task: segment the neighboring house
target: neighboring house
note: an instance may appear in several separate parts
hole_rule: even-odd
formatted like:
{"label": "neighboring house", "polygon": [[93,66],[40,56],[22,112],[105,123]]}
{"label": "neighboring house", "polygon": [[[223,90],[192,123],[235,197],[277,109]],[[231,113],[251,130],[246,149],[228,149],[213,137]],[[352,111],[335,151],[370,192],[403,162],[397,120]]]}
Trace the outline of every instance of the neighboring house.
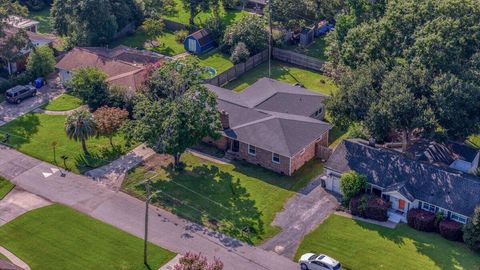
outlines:
{"label": "neighboring house", "polygon": [[316,157],[323,157],[328,150],[328,133],[332,126],[322,121],[325,109],[323,103],[327,97],[297,86],[294,86],[271,79],[263,78],[248,88],[239,93],[211,85],[206,85],[210,90],[217,94],[218,107],[220,111],[223,131],[221,140],[213,141],[208,139],[204,140],[227,152],[230,157],[256,164],[282,174],[291,175],[308,161]]}
{"label": "neighboring house", "polygon": [[36,33],[38,29],[39,22],[35,20],[33,20],[26,18],[21,17],[19,16],[11,15],[5,20],[6,24],[19,29],[23,29],[27,31]]}
{"label": "neighboring house", "polygon": [[[442,212],[450,219],[465,224],[477,205],[480,205],[480,178],[474,175],[463,172],[463,166],[458,170],[446,165],[449,162],[454,163],[460,160],[468,162],[478,169],[479,152],[464,145],[456,143],[437,144],[421,142],[413,146],[410,151],[406,154],[361,140],[344,140],[335,150],[325,165],[327,175],[323,178],[326,189],[340,193],[340,178],[342,173],[352,170],[368,177],[367,192],[381,196],[392,203],[389,219],[396,222],[402,221],[406,223],[406,215],[409,209],[420,208],[434,213]],[[465,158],[471,161],[463,160]]]}
{"label": "neighboring house", "polygon": [[209,51],[216,47],[216,44],[215,39],[213,35],[209,30],[205,29],[201,29],[187,36],[184,42],[184,46],[187,51],[194,54],[200,55]]}
{"label": "neighboring house", "polygon": [[[18,53],[18,57],[16,58],[15,62],[6,61],[4,68],[11,73],[19,72],[25,70],[26,66],[26,61],[31,50],[30,46],[26,48],[17,48],[15,53]],[[52,46],[54,42],[53,38],[49,36],[30,31],[26,31],[32,46],[38,46],[45,45]],[[0,44],[2,44],[9,38],[17,34],[20,28],[18,28],[11,26],[6,26],[3,28],[4,32],[4,37],[0,38]]]}
{"label": "neighboring house", "polygon": [[57,63],[56,67],[59,71],[60,79],[63,84],[70,80],[73,73],[76,69],[87,67],[96,67],[103,71],[108,77],[107,81],[111,84],[125,87],[132,90],[137,90],[142,86],[146,78],[147,68],[150,65],[165,61],[169,58],[160,54],[148,51],[142,51],[123,46],[119,46],[112,49],[100,47],[91,47],[87,48],[79,47],[73,49],[69,52]]}

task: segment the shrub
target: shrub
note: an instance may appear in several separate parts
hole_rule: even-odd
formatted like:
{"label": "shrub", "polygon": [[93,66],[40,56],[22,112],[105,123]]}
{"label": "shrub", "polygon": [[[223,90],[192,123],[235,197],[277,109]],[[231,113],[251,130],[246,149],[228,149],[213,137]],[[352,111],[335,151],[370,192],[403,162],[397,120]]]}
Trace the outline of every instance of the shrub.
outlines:
{"label": "shrub", "polygon": [[340,188],[344,197],[344,202],[347,206],[351,198],[361,193],[365,188],[367,184],[367,179],[364,175],[360,175],[354,171],[349,171],[344,173],[343,173],[340,179]]}
{"label": "shrub", "polygon": [[196,254],[189,252],[187,252],[184,256],[180,258],[178,263],[174,266],[174,270],[194,270],[192,269],[199,270],[222,270],[224,266],[222,262],[218,259],[214,258],[213,262],[209,263],[206,257],[200,254]]}
{"label": "shrub", "polygon": [[43,45],[33,48],[28,58],[27,65],[27,71],[35,77],[46,76],[55,71],[55,66],[56,62],[53,51],[48,45]]}
{"label": "shrub", "polygon": [[368,195],[364,194],[364,195],[352,197],[349,204],[349,209],[352,215],[363,217],[365,217],[367,204],[368,202]]}
{"label": "shrub", "polygon": [[209,30],[213,36],[216,42],[220,44],[225,33],[226,26],[223,20],[214,16],[212,16],[205,20],[206,21],[202,24],[204,28]]}
{"label": "shrub", "polygon": [[432,213],[421,209],[411,209],[408,211],[407,218],[408,225],[415,229],[420,231],[431,232],[435,230],[435,225],[434,227],[435,219],[435,214]]}
{"label": "shrub", "polygon": [[388,220],[388,216],[387,212],[390,207],[390,203],[381,198],[382,197],[372,196],[368,201],[365,211],[365,215],[367,218],[376,220],[381,221],[386,221]]}
{"label": "shrub", "polygon": [[189,34],[187,30],[180,30],[175,32],[175,41],[178,43],[182,43],[184,42],[186,38]]}
{"label": "shrub", "polygon": [[247,61],[250,55],[250,53],[248,49],[244,43],[243,42],[239,42],[241,43],[238,43],[232,53],[232,54],[230,58],[232,62],[236,64]]}
{"label": "shrub", "polygon": [[480,252],[480,206],[479,206],[475,209],[474,213],[465,226],[463,230],[463,239],[465,243],[469,246],[469,248],[475,251]]}
{"label": "shrub", "polygon": [[462,240],[463,232],[462,233],[463,224],[450,220],[441,220],[439,224],[438,229],[440,234],[445,238],[452,241],[460,241]]}

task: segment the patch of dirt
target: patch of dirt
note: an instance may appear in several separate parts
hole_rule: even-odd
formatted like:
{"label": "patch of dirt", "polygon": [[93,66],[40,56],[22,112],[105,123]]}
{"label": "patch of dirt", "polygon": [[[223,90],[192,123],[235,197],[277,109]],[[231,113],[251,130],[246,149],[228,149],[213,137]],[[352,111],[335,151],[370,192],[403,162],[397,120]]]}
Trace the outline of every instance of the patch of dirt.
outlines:
{"label": "patch of dirt", "polygon": [[174,162],[174,158],[172,156],[168,155],[155,154],[146,160],[145,160],[143,165],[145,169],[145,170],[150,171],[148,170],[153,170],[164,167],[167,167]]}

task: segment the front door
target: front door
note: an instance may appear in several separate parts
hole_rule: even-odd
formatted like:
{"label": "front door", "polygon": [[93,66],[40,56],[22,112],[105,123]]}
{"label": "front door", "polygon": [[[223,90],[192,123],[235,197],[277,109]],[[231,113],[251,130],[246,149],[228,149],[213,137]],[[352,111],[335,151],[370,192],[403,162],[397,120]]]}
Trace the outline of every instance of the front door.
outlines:
{"label": "front door", "polygon": [[398,209],[402,211],[406,210],[405,209],[405,203],[407,202],[403,201],[405,200],[399,199],[398,204]]}
{"label": "front door", "polygon": [[235,140],[232,142],[232,152],[239,152],[239,148],[240,144],[239,146],[239,141]]}
{"label": "front door", "polygon": [[197,52],[196,40],[192,39],[189,39],[188,43],[189,51],[193,52],[193,53]]}

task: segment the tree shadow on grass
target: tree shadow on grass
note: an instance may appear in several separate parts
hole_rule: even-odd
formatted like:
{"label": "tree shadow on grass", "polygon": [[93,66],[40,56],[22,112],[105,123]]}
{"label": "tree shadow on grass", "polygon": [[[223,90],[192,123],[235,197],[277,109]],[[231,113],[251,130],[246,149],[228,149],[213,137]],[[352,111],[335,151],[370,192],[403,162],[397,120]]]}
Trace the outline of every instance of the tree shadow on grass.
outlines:
{"label": "tree shadow on grass", "polygon": [[78,155],[74,157],[75,161],[75,167],[82,173],[105,165],[117,159],[123,155],[125,151],[123,149],[121,145],[115,145],[114,149],[113,147],[102,147],[100,151],[96,152],[91,152],[88,154],[83,153]]}
{"label": "tree shadow on grass", "polygon": [[[25,144],[31,143],[31,137],[39,132],[38,126],[40,125],[40,121],[37,115],[33,113],[28,113],[1,127],[0,128],[0,133],[2,136],[2,138],[6,140],[5,144],[18,148]],[[4,137],[8,136],[8,140]]]}
{"label": "tree shadow on grass", "polygon": [[394,229],[387,228],[359,221],[355,221],[357,225],[367,230],[373,231],[379,234],[382,238],[390,240],[399,246],[402,246],[406,244],[406,239],[412,240],[418,252],[430,258],[439,268],[444,270],[467,269],[471,269],[472,265],[480,264],[480,256],[469,251],[462,243],[450,241],[441,237],[438,233],[430,233],[417,231],[409,227],[405,224],[400,224]]}
{"label": "tree shadow on grass", "polygon": [[[151,201],[158,203],[172,212],[178,215],[251,244],[262,239],[264,232],[264,224],[261,219],[262,215],[248,191],[241,185],[240,180],[214,166],[203,165],[180,171],[174,171],[165,167],[166,176],[155,181],[152,186],[152,190],[159,191],[158,196]],[[219,234],[213,236],[217,237],[227,246],[236,246],[235,242]],[[134,188],[143,193],[146,188],[141,183]],[[190,230],[201,230],[193,225]]]}

